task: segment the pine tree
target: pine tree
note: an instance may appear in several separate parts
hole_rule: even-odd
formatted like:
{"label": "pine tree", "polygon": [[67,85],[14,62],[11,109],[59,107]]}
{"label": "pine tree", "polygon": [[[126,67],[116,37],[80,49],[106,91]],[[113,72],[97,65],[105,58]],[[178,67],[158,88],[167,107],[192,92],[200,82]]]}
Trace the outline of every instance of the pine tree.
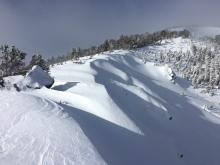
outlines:
{"label": "pine tree", "polygon": [[24,69],[25,65],[24,59],[25,59],[26,54],[23,52],[22,52],[13,46],[12,47],[10,55],[11,59],[10,57],[10,65],[11,63],[10,69],[10,73],[13,74],[19,73],[18,74]]}
{"label": "pine tree", "polygon": [[3,45],[5,46],[1,46],[0,51],[1,51],[0,60],[1,61],[0,65],[0,69],[2,72],[4,77],[5,76],[10,76],[16,74],[18,74],[22,72],[23,69],[24,71],[25,64],[24,60],[25,60],[26,53],[23,52],[18,49],[14,46],[11,47],[11,48],[7,45]]}
{"label": "pine tree", "polygon": [[204,81],[209,82],[210,80],[210,72],[211,58],[211,53],[209,50],[207,53],[206,51],[205,60],[205,74]]}
{"label": "pine tree", "polygon": [[49,72],[49,66],[46,60],[43,59],[42,55],[38,54],[40,55],[33,55],[29,65],[30,69],[31,68],[35,65],[37,65],[41,67],[44,71]]}
{"label": "pine tree", "polygon": [[215,80],[214,85],[216,86],[220,85],[220,61],[218,56],[215,60],[215,67],[214,65],[215,69]]}

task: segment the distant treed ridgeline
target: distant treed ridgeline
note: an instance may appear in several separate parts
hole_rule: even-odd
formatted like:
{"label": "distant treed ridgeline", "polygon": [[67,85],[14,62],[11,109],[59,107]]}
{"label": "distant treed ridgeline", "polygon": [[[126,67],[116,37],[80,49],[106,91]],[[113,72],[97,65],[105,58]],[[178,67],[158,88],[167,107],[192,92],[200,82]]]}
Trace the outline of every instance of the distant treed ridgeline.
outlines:
{"label": "distant treed ridgeline", "polygon": [[18,49],[14,46],[4,45],[0,47],[0,77],[10,76],[15,75],[21,74],[25,74],[32,66],[37,65],[41,66],[45,71],[49,72],[49,65],[53,65],[53,64],[65,62],[65,61],[74,59],[76,60],[80,57],[89,56],[106,51],[118,49],[133,49],[143,47],[148,45],[155,44],[163,39],[167,39],[177,37],[190,37],[190,32],[186,30],[180,31],[170,31],[164,30],[162,31],[151,34],[147,33],[128,36],[123,35],[117,40],[112,39],[106,40],[103,44],[86,49],[77,48],[73,48],[71,53],[67,55],[60,56],[49,59],[47,61],[43,59],[42,55],[33,55],[31,60],[29,64],[25,64],[26,53]]}
{"label": "distant treed ridgeline", "polygon": [[105,42],[98,46],[93,46],[87,49],[75,48],[73,48],[71,53],[67,55],[59,56],[57,58],[53,57],[48,60],[49,64],[51,65],[64,62],[68,60],[75,59],[76,61],[79,57],[90,56],[99,53],[107,51],[115,50],[120,49],[132,49],[144,47],[150,45],[155,44],[159,41],[161,41],[164,39],[168,39],[172,38],[181,37],[187,38],[190,36],[190,32],[187,30],[178,31],[174,31],[162,30],[163,31],[156,32],[152,34],[148,33],[132,35],[128,36],[123,35],[117,40],[112,39],[104,41]]}

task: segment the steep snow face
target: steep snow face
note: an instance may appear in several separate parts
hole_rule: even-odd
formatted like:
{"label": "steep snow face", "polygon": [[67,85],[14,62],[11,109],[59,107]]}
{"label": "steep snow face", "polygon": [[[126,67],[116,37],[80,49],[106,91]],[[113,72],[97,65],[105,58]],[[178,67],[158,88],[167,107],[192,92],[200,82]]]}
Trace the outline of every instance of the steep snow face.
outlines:
{"label": "steep snow face", "polygon": [[80,127],[75,120],[70,117],[64,111],[62,107],[51,101],[25,94],[20,94],[16,92],[1,91],[0,100],[1,105],[0,110],[0,165],[30,165],[34,164],[43,165],[59,165],[64,164],[68,165],[77,164],[104,164],[104,162],[88,139],[82,131]]}
{"label": "steep snow face", "polygon": [[[78,64],[73,64],[72,62],[68,62],[63,66],[57,66],[51,69],[51,74],[56,80],[52,90],[43,89],[35,93],[39,93],[47,98],[54,100],[57,102],[63,102],[74,107],[93,114],[103,119],[135,132],[141,134],[140,130],[128,117],[117,105],[111,97],[109,97],[109,92],[106,88],[104,84],[97,82],[97,71],[93,68],[100,65],[99,61],[100,62],[106,59],[109,59],[109,55],[95,56],[94,59],[86,61],[86,63],[82,65]],[[126,73],[114,67],[106,60],[105,66],[101,66],[103,70],[103,77],[106,69],[112,72],[112,74],[116,74],[119,76],[124,76],[126,80],[127,76]],[[107,78],[106,76],[106,80],[111,84],[111,77]],[[124,54],[124,52],[121,53]]]}
{"label": "steep snow face", "polygon": [[[70,61],[62,65],[57,65],[51,68],[51,74],[56,79],[52,89],[43,88],[38,90],[28,90],[20,94],[3,92],[0,96],[0,119],[4,124],[0,125],[1,133],[0,144],[1,148],[0,155],[0,164],[37,164],[77,164],[114,164],[118,165],[125,164],[157,164],[194,165],[219,164],[220,160],[218,152],[220,147],[220,119],[211,113],[208,105],[210,101],[194,92],[189,83],[178,77],[175,84],[170,81],[172,70],[167,66],[156,66],[152,63],[138,58],[138,52],[120,50],[96,55],[91,59],[86,58],[82,59],[85,63],[81,64],[76,64]],[[178,50],[188,44],[191,40],[184,40],[176,38],[177,44],[167,41],[163,46],[165,50],[172,48]],[[216,98],[215,111],[219,111],[219,106]],[[152,50],[158,51],[159,47],[152,47]]]}

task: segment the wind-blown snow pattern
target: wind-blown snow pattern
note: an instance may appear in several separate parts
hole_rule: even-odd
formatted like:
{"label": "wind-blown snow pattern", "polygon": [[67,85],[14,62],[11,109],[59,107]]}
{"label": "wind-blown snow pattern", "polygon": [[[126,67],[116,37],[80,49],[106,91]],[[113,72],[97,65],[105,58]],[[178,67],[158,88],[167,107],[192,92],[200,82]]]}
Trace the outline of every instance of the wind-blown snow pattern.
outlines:
{"label": "wind-blown snow pattern", "polygon": [[116,165],[151,164],[162,165],[166,164],[185,165],[205,165],[209,164],[216,165],[220,164],[219,150],[220,146],[220,120],[217,115],[213,115],[205,105],[213,104],[216,110],[220,109],[216,99],[211,101],[201,95],[191,87],[190,83],[178,77],[175,84],[170,81],[170,68],[166,66],[156,66],[151,62],[143,62],[135,53],[130,51],[119,50],[96,55],[92,59],[82,58],[83,64],[77,64],[69,61],[62,65],[57,65],[51,68],[51,75],[55,78],[55,83],[51,89],[44,88],[36,90],[28,90],[20,93],[1,91],[0,100],[0,164],[8,165],[17,164],[27,165],[32,164],[40,165],[67,164],[111,164]]}
{"label": "wind-blown snow pattern", "polygon": [[53,165],[89,164],[104,164],[104,163],[94,147],[82,131],[79,125],[75,120],[68,116],[68,114],[64,112],[63,108],[54,102],[25,94],[19,94],[14,92],[10,92],[1,92],[0,103],[1,101],[0,115],[1,113],[0,120],[1,121],[0,128],[0,165],[35,165],[46,165],[50,164]]}

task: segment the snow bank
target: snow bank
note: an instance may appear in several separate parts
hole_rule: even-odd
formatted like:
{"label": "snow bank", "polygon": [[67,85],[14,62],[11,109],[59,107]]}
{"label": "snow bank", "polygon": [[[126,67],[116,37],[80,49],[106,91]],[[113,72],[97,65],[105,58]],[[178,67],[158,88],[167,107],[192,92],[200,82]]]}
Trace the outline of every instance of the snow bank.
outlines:
{"label": "snow bank", "polygon": [[42,165],[64,165],[82,164],[86,165],[89,164],[94,165],[105,164],[105,163],[97,152],[93,145],[85,135],[77,122],[65,113],[65,109],[54,102],[22,93],[7,91],[0,91],[0,101],[1,105],[0,112],[0,165],[36,165],[34,164]]}
{"label": "snow bank", "polygon": [[38,89],[44,86],[48,88],[50,88],[53,84],[54,83],[54,79],[40,67],[38,66],[33,66],[31,70],[27,73],[23,81],[24,85],[25,85],[30,88]]}

